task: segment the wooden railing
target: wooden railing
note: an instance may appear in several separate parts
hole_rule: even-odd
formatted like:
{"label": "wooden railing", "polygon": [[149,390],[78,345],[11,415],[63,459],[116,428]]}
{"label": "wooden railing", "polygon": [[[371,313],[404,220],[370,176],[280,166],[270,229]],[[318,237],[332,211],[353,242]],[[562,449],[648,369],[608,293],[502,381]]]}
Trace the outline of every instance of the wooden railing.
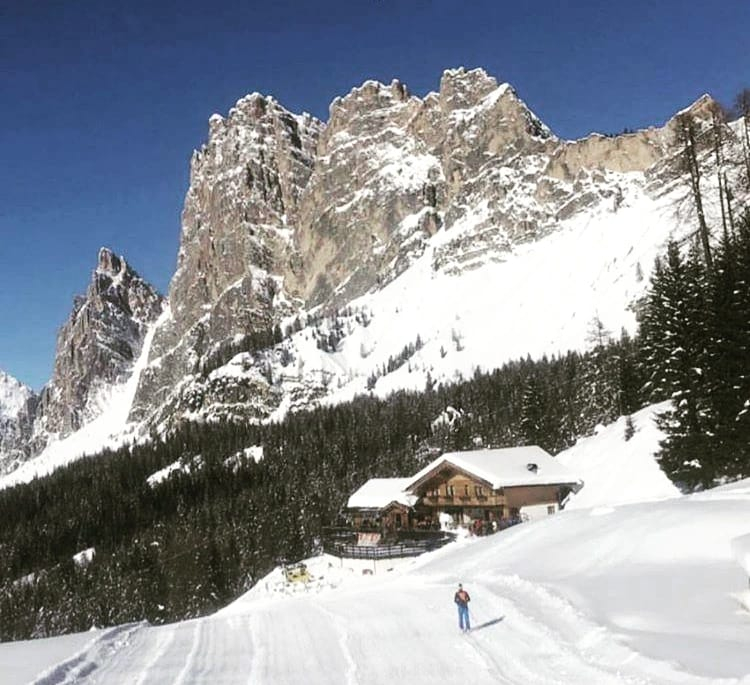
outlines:
{"label": "wooden railing", "polygon": [[456,536],[449,533],[438,537],[434,536],[408,540],[392,544],[383,544],[372,546],[359,545],[348,542],[338,542],[331,539],[324,540],[323,545],[324,551],[335,556],[358,559],[376,559],[399,558],[417,556],[423,553],[437,549],[454,540]]}

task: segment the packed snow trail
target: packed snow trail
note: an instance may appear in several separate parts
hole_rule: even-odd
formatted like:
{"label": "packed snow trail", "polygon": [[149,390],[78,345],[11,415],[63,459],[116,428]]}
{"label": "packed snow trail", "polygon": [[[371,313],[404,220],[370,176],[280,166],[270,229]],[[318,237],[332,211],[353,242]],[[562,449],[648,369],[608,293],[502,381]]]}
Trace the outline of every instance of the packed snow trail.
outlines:
{"label": "packed snow trail", "polygon": [[653,664],[607,638],[603,630],[578,618],[564,603],[536,585],[513,577],[491,576],[471,585],[473,630],[466,636],[459,631],[452,597],[456,583],[436,576],[419,573],[371,579],[368,585],[281,599],[246,597],[213,617],[127,632],[115,649],[103,649],[99,642],[72,661],[87,667],[74,673],[63,664],[36,683],[40,685],[66,685],[74,683],[89,685],[206,685],[310,684],[378,685],[403,682],[412,685],[447,683],[542,685],[591,685],[667,683],[705,683],[710,681],[675,671],[666,664]]}

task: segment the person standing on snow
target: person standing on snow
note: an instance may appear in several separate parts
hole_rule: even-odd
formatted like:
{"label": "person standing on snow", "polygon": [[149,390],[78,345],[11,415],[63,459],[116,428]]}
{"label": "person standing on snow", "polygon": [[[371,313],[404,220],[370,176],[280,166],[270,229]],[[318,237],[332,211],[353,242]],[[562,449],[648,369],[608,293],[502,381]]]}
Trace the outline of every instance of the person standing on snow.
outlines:
{"label": "person standing on snow", "polygon": [[454,596],[454,601],[458,609],[459,627],[463,632],[468,632],[471,628],[470,623],[468,605],[470,597],[467,591],[463,589],[462,584],[459,583],[458,588]]}

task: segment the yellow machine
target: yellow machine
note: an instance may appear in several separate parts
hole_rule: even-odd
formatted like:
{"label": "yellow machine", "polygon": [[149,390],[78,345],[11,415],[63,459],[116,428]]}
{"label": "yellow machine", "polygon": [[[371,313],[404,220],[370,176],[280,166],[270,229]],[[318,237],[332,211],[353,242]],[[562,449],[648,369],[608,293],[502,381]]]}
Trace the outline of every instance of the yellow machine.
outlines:
{"label": "yellow machine", "polygon": [[301,583],[309,583],[312,579],[305,564],[301,562],[293,564],[285,565],[283,569],[284,576],[287,582],[294,583],[300,582]]}

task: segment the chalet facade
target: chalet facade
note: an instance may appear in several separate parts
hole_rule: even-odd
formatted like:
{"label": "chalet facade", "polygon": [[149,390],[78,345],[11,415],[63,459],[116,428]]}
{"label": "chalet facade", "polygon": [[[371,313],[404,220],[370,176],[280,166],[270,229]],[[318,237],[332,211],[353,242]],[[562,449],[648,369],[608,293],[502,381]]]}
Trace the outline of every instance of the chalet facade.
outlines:
{"label": "chalet facade", "polygon": [[405,487],[405,491],[416,497],[415,516],[433,518],[448,514],[456,524],[465,525],[475,521],[502,523],[522,519],[534,519],[553,514],[559,510],[563,499],[569,491],[581,489],[582,483],[572,472],[537,445],[512,448],[476,450],[443,454],[417,473]]}
{"label": "chalet facade", "polygon": [[382,533],[404,530],[428,530],[437,528],[448,519],[455,525],[481,525],[495,529],[522,520],[536,519],[556,513],[568,492],[580,489],[582,483],[573,473],[537,445],[514,448],[476,450],[443,454],[410,478],[372,479],[350,497],[347,508],[353,528],[360,530],[370,529]]}

